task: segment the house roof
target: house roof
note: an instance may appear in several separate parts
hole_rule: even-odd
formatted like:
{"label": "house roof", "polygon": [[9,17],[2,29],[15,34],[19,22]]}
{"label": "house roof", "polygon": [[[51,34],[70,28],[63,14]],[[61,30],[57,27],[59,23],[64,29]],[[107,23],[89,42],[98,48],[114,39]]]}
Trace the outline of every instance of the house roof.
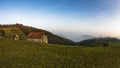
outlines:
{"label": "house roof", "polygon": [[30,34],[26,37],[29,38],[34,38],[32,39],[36,38],[34,39],[39,38],[43,38],[41,37],[45,34],[42,32],[33,32],[29,33]]}

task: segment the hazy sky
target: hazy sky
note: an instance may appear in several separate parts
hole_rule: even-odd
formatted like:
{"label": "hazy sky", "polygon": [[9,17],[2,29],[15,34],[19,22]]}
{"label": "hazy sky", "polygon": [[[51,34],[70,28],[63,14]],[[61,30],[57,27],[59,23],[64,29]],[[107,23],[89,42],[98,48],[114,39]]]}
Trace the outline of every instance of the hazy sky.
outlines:
{"label": "hazy sky", "polygon": [[47,30],[55,33],[65,35],[63,36],[68,36],[68,38],[74,35],[84,35],[82,34],[97,36],[107,36],[120,37],[120,1],[118,0],[0,0],[0,24],[5,24],[20,23],[31,26],[38,27],[38,28]]}

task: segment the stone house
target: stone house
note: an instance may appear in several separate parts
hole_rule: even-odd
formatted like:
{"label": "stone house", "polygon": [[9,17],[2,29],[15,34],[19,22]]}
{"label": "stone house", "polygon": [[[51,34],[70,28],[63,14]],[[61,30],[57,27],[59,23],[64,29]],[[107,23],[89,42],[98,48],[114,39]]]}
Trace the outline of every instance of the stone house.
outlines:
{"label": "stone house", "polygon": [[44,32],[32,32],[28,34],[30,35],[27,36],[27,40],[31,41],[44,43],[48,43],[48,41],[47,34],[46,36]]}

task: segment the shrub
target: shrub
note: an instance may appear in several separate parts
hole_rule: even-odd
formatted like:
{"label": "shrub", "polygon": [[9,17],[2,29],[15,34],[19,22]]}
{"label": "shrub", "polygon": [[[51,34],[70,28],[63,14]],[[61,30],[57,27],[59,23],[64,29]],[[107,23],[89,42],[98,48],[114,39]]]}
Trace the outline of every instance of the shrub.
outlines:
{"label": "shrub", "polygon": [[109,45],[106,41],[104,44],[103,42],[103,47],[108,47]]}

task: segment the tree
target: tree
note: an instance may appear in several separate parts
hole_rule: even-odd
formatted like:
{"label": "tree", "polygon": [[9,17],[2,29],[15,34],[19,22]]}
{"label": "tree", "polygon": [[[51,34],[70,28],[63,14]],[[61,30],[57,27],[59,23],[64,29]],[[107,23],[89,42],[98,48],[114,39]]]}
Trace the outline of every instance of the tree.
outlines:
{"label": "tree", "polygon": [[103,47],[108,47],[109,45],[106,41],[104,44],[103,42]]}
{"label": "tree", "polygon": [[0,36],[5,36],[5,31],[4,30],[0,30]]}
{"label": "tree", "polygon": [[107,40],[103,43],[103,47],[108,47],[109,45],[109,39]]}

